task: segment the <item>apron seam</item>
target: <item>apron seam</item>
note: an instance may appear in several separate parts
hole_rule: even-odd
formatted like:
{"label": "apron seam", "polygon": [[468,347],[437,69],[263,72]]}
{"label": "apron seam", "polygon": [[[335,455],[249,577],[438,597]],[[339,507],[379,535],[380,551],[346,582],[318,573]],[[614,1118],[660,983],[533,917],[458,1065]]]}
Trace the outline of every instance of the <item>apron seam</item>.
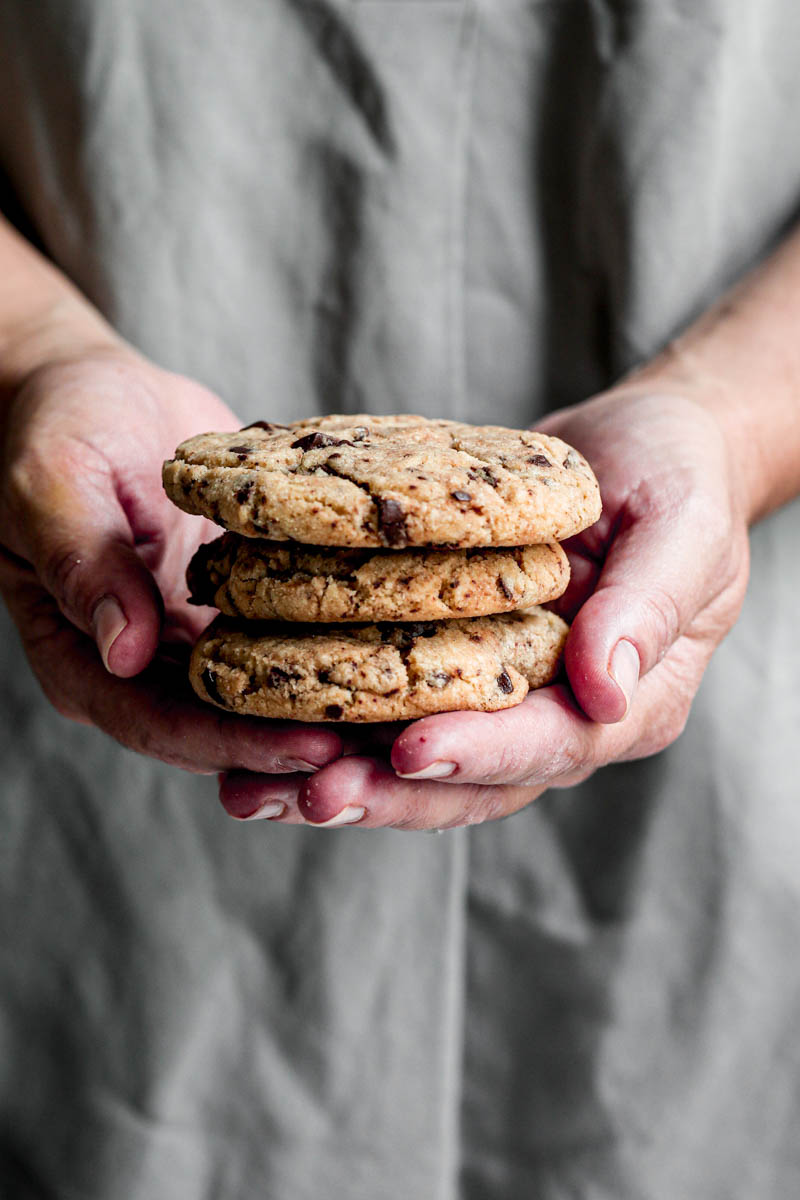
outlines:
{"label": "apron seam", "polygon": [[444,394],[448,397],[449,415],[468,420],[470,413],[467,391],[466,350],[466,305],[465,290],[467,209],[469,174],[469,133],[472,117],[478,26],[476,6],[473,0],[466,0],[461,22],[459,56],[456,71],[456,96],[454,106],[454,140],[452,217],[449,252],[446,264],[446,302],[447,310],[445,327],[448,332],[448,346],[446,356],[450,378]]}

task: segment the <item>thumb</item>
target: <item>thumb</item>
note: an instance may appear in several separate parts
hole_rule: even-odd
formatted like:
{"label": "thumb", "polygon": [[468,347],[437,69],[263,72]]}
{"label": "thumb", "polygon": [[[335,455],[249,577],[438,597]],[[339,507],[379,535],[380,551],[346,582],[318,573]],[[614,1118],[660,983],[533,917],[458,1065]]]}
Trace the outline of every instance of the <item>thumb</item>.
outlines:
{"label": "thumb", "polygon": [[53,596],[66,619],[94,639],[106,668],[113,674],[128,678],[143,670],[152,659],[158,644],[163,606],[155,581],[137,554],[129,522],[111,484],[91,487],[88,493],[78,492],[73,479],[51,478],[41,482],[35,496],[28,492],[19,529],[19,551],[33,566],[41,582]]}
{"label": "thumb", "polygon": [[661,660],[708,599],[713,587],[713,564],[719,556],[719,547],[706,546],[704,531],[694,520],[661,514],[636,520],[616,536],[594,591],[574,618],[564,653],[565,668],[575,697],[587,716],[598,722],[613,723],[626,717],[640,678]]}

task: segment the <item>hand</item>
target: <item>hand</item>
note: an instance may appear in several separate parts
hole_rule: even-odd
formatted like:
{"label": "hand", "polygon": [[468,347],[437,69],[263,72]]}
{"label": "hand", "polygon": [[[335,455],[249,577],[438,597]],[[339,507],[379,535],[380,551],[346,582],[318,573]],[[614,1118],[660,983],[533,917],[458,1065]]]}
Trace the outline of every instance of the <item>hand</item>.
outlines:
{"label": "hand", "polygon": [[638,391],[629,386],[552,415],[539,427],[577,446],[593,465],[602,486],[604,509],[600,522],[566,544],[573,570],[569,590],[555,607],[573,622],[565,650],[566,680],[530,694],[520,706],[493,714],[465,712],[434,715],[408,725],[394,740],[389,761],[373,754],[341,759],[309,778],[297,776],[273,782],[248,772],[235,772],[221,780],[221,800],[232,816],[251,815],[260,804],[285,805],[280,821],[428,829],[471,824],[512,814],[552,786],[570,786],[587,778],[601,765],[655,754],[679,737],[709,658],[736,619],[745,593],[748,568],[747,512],[723,433],[713,416],[687,396]]}
{"label": "hand", "polygon": [[311,770],[341,753],[342,739],[335,730],[230,716],[199,701],[186,683],[185,659],[189,645],[214,614],[187,605],[184,569],[195,547],[220,532],[208,522],[184,514],[168,501],[161,487],[161,463],[182,439],[206,429],[236,429],[241,423],[216,396],[192,381],[156,368],[121,343],[35,369],[8,403],[2,415],[2,467],[0,491],[0,585],[32,667],[49,699],[63,715],[98,726],[128,747],[190,770],[212,772],[238,766],[261,772]]}

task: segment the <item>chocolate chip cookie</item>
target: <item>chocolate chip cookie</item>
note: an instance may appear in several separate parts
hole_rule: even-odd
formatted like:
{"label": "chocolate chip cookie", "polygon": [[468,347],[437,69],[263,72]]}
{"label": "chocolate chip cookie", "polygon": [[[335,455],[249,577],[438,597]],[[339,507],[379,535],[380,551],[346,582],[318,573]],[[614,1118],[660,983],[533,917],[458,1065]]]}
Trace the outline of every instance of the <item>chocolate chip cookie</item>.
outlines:
{"label": "chocolate chip cookie", "polygon": [[224,617],[217,618],[200,638],[191,658],[190,677],[195,691],[203,699],[235,713],[310,721],[366,722],[416,718],[431,713],[455,710],[498,710],[518,704],[530,690],[554,679],[568,626],[551,612],[535,607],[526,611],[461,620],[391,624],[288,627],[277,622],[240,626]]}
{"label": "chocolate chip cookie", "polygon": [[254,539],[228,533],[197,550],[186,573],[192,602],[216,607],[229,616],[302,622],[431,620],[484,615],[512,610],[555,599],[565,591],[569,578],[569,562],[557,542],[527,547],[456,550],[411,549],[390,551],[303,546]]}
{"label": "chocolate chip cookie", "polygon": [[410,546],[480,547],[529,545],[562,540],[593,524],[601,512],[598,484],[583,456],[558,439],[531,432],[404,415],[377,417],[336,415],[300,421],[286,427],[261,422],[234,433],[205,433],[182,443],[163,469],[164,486],[171,500],[187,512],[206,516],[224,527],[247,536],[317,545],[403,548]]}

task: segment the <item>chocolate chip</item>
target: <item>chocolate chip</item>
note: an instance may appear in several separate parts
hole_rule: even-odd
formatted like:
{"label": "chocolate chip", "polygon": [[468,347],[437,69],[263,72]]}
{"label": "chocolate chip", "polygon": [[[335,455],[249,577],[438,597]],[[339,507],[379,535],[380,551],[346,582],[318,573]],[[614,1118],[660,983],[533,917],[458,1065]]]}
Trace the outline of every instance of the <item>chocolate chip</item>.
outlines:
{"label": "chocolate chip", "polygon": [[548,458],[543,454],[537,453],[528,458],[528,462],[534,465],[544,467],[549,467],[553,465]]}
{"label": "chocolate chip", "polygon": [[472,497],[470,493],[463,491],[458,490],[451,492],[451,496],[456,500],[463,503],[467,503],[471,501]]}
{"label": "chocolate chip", "polygon": [[211,606],[215,604],[216,591],[218,585],[212,576],[212,564],[222,552],[220,545],[221,538],[217,540],[200,546],[193,556],[187,568],[186,579],[190,594],[189,599],[190,604],[201,606],[206,605]]}
{"label": "chocolate chip", "polygon": [[336,704],[331,704],[325,707],[325,716],[330,720],[339,720],[343,715],[343,710],[341,706]]}
{"label": "chocolate chip", "polygon": [[247,457],[252,451],[253,447],[243,444],[241,445],[236,445],[228,447],[228,452],[237,454],[241,458]]}
{"label": "chocolate chip", "polygon": [[225,703],[218,689],[215,676],[207,666],[202,673],[201,680],[208,696],[214,702],[224,707]]}
{"label": "chocolate chip", "polygon": [[427,684],[431,687],[439,689],[446,687],[452,681],[452,675],[444,671],[434,671],[426,677]]}
{"label": "chocolate chip", "polygon": [[412,622],[407,624],[406,629],[414,636],[428,638],[435,636],[439,628],[437,622]]}
{"label": "chocolate chip", "polygon": [[514,685],[510,677],[506,671],[502,670],[500,674],[497,678],[497,685],[504,694],[511,694],[514,689]]}
{"label": "chocolate chip", "polygon": [[243,505],[247,502],[254,488],[254,481],[251,480],[244,483],[235,494],[235,498],[238,504]]}
{"label": "chocolate chip", "polygon": [[242,431],[253,428],[260,428],[269,432],[276,430],[287,429],[288,427],[284,425],[263,420],[257,420],[243,427],[240,431]]}
{"label": "chocolate chip", "polygon": [[396,500],[389,498],[376,498],[375,502],[378,509],[378,525],[387,545],[395,547],[403,547],[407,545],[406,514],[401,504]]}
{"label": "chocolate chip", "polygon": [[291,443],[291,448],[298,448],[305,452],[310,450],[340,445],[350,445],[351,443],[343,439],[336,438],[317,431],[306,435]]}
{"label": "chocolate chip", "polygon": [[401,651],[407,651],[411,649],[416,639],[414,634],[410,630],[398,625],[381,624],[381,640],[385,643],[391,642],[395,647]]}
{"label": "chocolate chip", "polygon": [[488,467],[482,467],[480,468],[471,468],[468,472],[469,477],[476,481],[482,481],[488,484],[494,488],[498,487],[500,480]]}
{"label": "chocolate chip", "polygon": [[503,596],[508,600],[513,600],[513,592],[505,581],[502,576],[498,576],[496,581],[498,589]]}
{"label": "chocolate chip", "polygon": [[292,677],[289,673],[278,667],[272,666],[269,670],[266,676],[265,683],[266,687],[273,689],[278,687],[282,684],[290,681]]}
{"label": "chocolate chip", "polygon": [[385,643],[391,643],[402,652],[411,649],[415,641],[421,638],[430,638],[438,632],[438,624],[434,622],[405,622],[401,624],[382,622],[379,625],[381,640]]}

